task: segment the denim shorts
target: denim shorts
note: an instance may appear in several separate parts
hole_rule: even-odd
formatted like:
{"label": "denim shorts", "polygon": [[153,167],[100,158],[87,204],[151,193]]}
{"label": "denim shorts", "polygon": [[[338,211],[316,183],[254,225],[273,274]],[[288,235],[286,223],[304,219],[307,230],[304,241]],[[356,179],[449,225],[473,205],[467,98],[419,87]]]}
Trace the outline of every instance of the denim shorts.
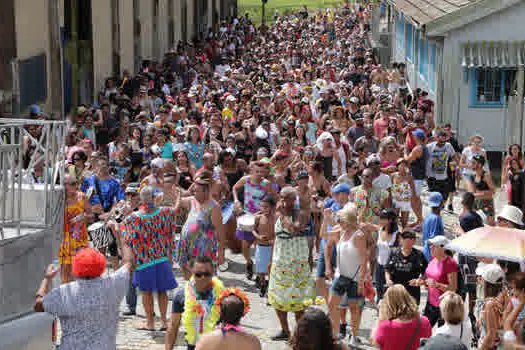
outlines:
{"label": "denim shorts", "polygon": [[[317,262],[316,273],[316,277],[319,278],[324,278],[325,276],[326,270],[325,257],[324,253],[327,242],[325,239],[322,239],[320,243],[320,247],[319,251],[322,252],[319,257]],[[337,254],[336,246],[334,244],[332,251],[332,258],[331,256],[332,267],[335,271]]]}
{"label": "denim shorts", "polygon": [[362,300],[363,296],[358,294],[358,283],[350,278],[343,276],[338,276],[333,280],[330,292],[333,294],[342,297],[346,295],[349,302],[353,302]]}

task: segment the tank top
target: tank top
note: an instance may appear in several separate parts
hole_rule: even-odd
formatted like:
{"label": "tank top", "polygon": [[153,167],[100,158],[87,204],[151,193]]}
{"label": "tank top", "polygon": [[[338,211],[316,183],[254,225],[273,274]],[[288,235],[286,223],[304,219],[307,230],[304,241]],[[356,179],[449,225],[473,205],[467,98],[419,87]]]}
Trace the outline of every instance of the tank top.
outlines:
{"label": "tank top", "polygon": [[485,171],[482,171],[480,181],[478,182],[476,182],[476,176],[474,173],[472,176],[472,182],[474,183],[476,190],[481,191],[485,191],[489,190],[489,186],[488,185],[484,179]]}
{"label": "tank top", "polygon": [[398,177],[395,177],[393,185],[393,199],[397,202],[409,202],[411,199],[412,195],[412,191],[409,183],[407,182],[401,182]]}
{"label": "tank top", "polygon": [[267,180],[263,179],[260,184],[252,184],[249,177],[247,177],[246,182],[244,186],[244,208],[245,212],[250,213],[255,213],[259,211],[261,202],[266,196],[267,194],[266,188],[267,184]]}
{"label": "tank top", "polygon": [[377,262],[381,265],[383,266],[387,264],[390,256],[390,248],[394,246],[396,242],[397,238],[397,232],[395,232],[392,236],[390,240],[386,241],[381,240],[381,230],[378,235],[377,246],[378,250],[377,257]]}
{"label": "tank top", "polygon": [[336,269],[336,275],[339,276],[340,275],[354,280],[360,268],[360,261],[359,250],[355,247],[354,242],[355,235],[361,231],[356,231],[349,240],[342,240],[346,234],[345,232],[337,244],[337,253],[338,261]]}
{"label": "tank top", "polygon": [[426,167],[428,156],[428,151],[426,146],[422,145],[423,150],[423,154],[412,162],[410,166],[412,175],[415,180],[424,180],[426,177]]}

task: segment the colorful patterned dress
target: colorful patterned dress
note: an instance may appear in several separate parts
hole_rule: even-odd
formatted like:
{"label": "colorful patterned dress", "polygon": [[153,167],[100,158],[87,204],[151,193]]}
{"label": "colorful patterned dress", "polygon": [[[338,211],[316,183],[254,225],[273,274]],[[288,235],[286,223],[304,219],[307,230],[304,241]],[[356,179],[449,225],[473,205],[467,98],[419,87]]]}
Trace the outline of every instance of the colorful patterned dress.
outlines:
{"label": "colorful patterned dress", "polygon": [[185,145],[185,150],[188,156],[189,161],[194,165],[197,170],[199,170],[202,166],[203,165],[202,160],[204,153],[204,143],[200,142],[196,144],[190,142],[186,142]]}
{"label": "colorful patterned dress", "polygon": [[275,225],[276,239],[275,239],[269,283],[268,296],[268,301],[276,310],[286,312],[297,312],[303,310],[305,307],[304,301],[315,297],[315,292],[313,284],[313,279],[310,278],[310,270],[308,262],[309,250],[307,237],[301,236],[293,237],[283,226],[280,218],[278,218]]}
{"label": "colorful patterned dress", "polygon": [[202,255],[210,257],[214,262],[218,262],[218,237],[212,222],[212,208],[216,205],[213,201],[208,207],[197,209],[197,204],[194,198],[191,203],[191,208],[187,220],[182,229],[181,237],[177,244],[175,256],[175,260],[181,267],[188,268],[192,258]]}
{"label": "colorful patterned dress", "polygon": [[254,184],[250,181],[250,177],[246,177],[246,182],[244,186],[244,212],[249,213],[255,214],[260,210],[261,201],[267,196],[267,188],[268,184],[267,180],[263,179],[260,184]]}
{"label": "colorful patterned dress", "polygon": [[80,249],[83,248],[88,247],[88,234],[86,224],[84,205],[85,205],[85,201],[82,196],[78,202],[65,208],[65,219],[64,236],[59,248],[59,252],[58,255],[60,264],[67,265],[72,263],[73,258]]}
{"label": "colorful patterned dress", "polygon": [[177,284],[172,271],[170,260],[174,247],[174,241],[173,234],[176,229],[175,212],[174,208],[160,207],[155,212],[148,214],[144,214],[139,212],[135,212],[126,218],[121,226],[121,230],[126,244],[132,249],[135,256],[135,263],[136,269],[133,278],[133,285],[138,287],[142,291],[154,291],[161,292],[176,288]]}

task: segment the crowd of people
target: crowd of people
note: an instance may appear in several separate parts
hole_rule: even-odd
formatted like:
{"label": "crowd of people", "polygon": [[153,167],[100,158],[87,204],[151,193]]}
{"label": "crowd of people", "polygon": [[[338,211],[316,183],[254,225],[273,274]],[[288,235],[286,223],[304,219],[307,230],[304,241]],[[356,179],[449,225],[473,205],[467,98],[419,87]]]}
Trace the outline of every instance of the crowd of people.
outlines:
{"label": "crowd of people", "polygon": [[[480,135],[474,135],[463,148],[455,138],[450,125],[436,125],[433,104],[426,91],[411,88],[403,63],[394,63],[390,69],[380,66],[368,42],[372,4],[364,3],[339,9],[279,17],[271,27],[257,31],[246,16],[223,24],[217,36],[210,32],[206,40],[180,44],[162,63],[146,61],[138,74],[108,79],[95,105],[81,106],[68,116],[65,231],[59,254],[63,286],[49,292],[49,281],[57,272],[50,267],[37,294],[36,310],[59,315],[63,330],[61,349],[114,349],[119,304],[125,295],[131,317],[136,314],[138,288],[147,318],[142,330],[166,330],[166,349],[173,349],[181,325],[189,349],[229,349],[239,345],[246,349],[261,349],[260,341],[238,325],[248,310],[249,303],[243,292],[225,287],[219,276],[229,268],[225,250],[244,255],[246,280],[252,280],[276,313],[281,329],[272,339],[289,341],[293,350],[359,347],[361,315],[365,303],[379,306],[379,322],[370,341],[384,350],[496,348],[505,343],[523,344],[525,276],[516,262],[454,255],[446,248],[449,238],[486,225],[522,229],[525,200],[524,159],[520,145],[512,145],[502,167],[502,189],[507,191],[509,204],[496,213],[494,199],[497,190]],[[441,212],[460,212],[457,229],[446,234]],[[168,292],[179,286],[172,303],[168,320]],[[154,301],[157,297],[161,327],[155,324]],[[101,279],[107,257],[113,273]],[[288,312],[296,315],[295,331],[288,324]],[[461,208],[454,206],[453,197],[461,192]],[[327,303],[328,313],[310,305]],[[177,281],[174,272],[180,272],[186,282]],[[421,238],[422,250],[413,247]],[[24,150],[31,153],[30,140]]]}

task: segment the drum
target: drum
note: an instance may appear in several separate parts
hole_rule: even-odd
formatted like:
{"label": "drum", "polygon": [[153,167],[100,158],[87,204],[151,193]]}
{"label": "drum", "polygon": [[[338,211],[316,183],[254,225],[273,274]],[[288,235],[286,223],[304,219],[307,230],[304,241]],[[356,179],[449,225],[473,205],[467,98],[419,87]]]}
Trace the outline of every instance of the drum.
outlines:
{"label": "drum", "polygon": [[102,220],[98,222],[94,223],[87,228],[89,236],[94,248],[99,249],[104,248],[108,246],[112,243],[113,239],[113,235],[112,235],[110,230],[107,226]]}
{"label": "drum", "polygon": [[237,218],[237,229],[235,235],[236,239],[247,241],[252,241],[255,239],[252,233],[255,225],[255,215],[247,213]]}
{"label": "drum", "polygon": [[251,232],[254,228],[255,224],[255,215],[248,213],[245,214],[237,218],[237,229],[241,231],[247,231]]}

